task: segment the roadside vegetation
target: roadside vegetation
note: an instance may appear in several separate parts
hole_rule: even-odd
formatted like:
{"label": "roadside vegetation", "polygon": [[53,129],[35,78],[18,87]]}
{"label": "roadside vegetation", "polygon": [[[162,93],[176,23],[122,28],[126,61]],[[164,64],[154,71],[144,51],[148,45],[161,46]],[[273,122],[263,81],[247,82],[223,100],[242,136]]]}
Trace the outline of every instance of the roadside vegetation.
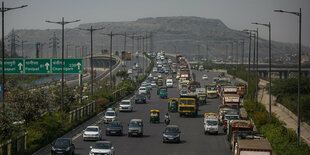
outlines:
{"label": "roadside vegetation", "polygon": [[[64,104],[61,106],[61,89],[59,84],[52,85],[47,88],[34,88],[32,89],[26,88],[20,85],[16,85],[16,87],[12,87],[6,97],[6,102],[9,106],[8,107],[7,113],[0,113],[0,141],[5,142],[6,140],[13,139],[17,136],[25,132],[28,132],[27,146],[27,150],[26,154],[31,154],[50,143],[57,138],[63,135],[94,116],[127,96],[133,94],[140,84],[147,76],[150,72],[153,66],[153,59],[146,70],[146,74],[139,76],[136,82],[129,78],[127,71],[120,71],[114,76],[113,85],[110,87],[108,80],[104,79],[99,81],[95,81],[96,90],[92,98],[89,90],[81,94],[82,88],[77,86],[75,88],[64,86]],[[74,109],[82,106],[95,100],[97,111],[79,120],[69,121],[69,112]],[[113,92],[123,89],[124,95],[115,97]],[[81,96],[90,96],[87,100],[80,102]],[[116,78],[120,78],[123,80],[116,85],[115,84]],[[25,122],[20,124],[16,124],[12,122]]]}
{"label": "roadside vegetation", "polygon": [[[273,114],[270,120],[269,118],[269,114],[264,105],[260,103],[254,98],[255,88],[255,84],[256,80],[254,76],[251,76],[249,83],[249,94],[245,95],[243,104],[248,113],[249,117],[253,120],[258,131],[266,137],[269,141],[272,147],[274,152],[278,155],[283,155],[289,154],[287,155],[293,154],[306,155],[310,154],[310,147],[302,140],[301,146],[297,148],[297,135],[295,131],[291,129],[286,128],[283,123],[278,120]],[[247,81],[247,74],[246,70],[242,69],[235,70],[229,69],[227,73]]]}
{"label": "roadside vegetation", "polygon": [[[298,79],[294,78],[289,78],[291,79],[279,79],[275,80],[272,82],[271,93],[275,96],[277,97],[276,102],[281,104],[283,105],[295,114],[297,115],[297,111],[298,83]],[[301,120],[307,123],[308,124],[310,124],[310,78],[303,77],[301,80],[301,95],[300,99],[301,107]],[[267,90],[269,90],[268,87]]]}

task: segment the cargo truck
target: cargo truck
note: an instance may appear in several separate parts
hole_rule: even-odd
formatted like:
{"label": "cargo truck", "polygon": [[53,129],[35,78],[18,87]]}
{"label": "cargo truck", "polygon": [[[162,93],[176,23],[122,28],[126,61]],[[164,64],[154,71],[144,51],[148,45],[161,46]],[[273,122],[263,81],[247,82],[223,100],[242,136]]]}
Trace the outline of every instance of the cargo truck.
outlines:
{"label": "cargo truck", "polygon": [[126,60],[131,60],[131,53],[129,52],[127,52],[125,56],[126,58]]}
{"label": "cargo truck", "polygon": [[126,53],[127,52],[123,51],[122,50],[121,55],[122,60],[125,60],[126,58]]}
{"label": "cargo truck", "polygon": [[256,154],[263,155],[273,155],[272,147],[267,139],[255,140],[251,140],[245,139],[247,140],[238,140],[237,145],[236,143],[236,148],[235,155],[258,155]]}
{"label": "cargo truck", "polygon": [[204,134],[212,133],[217,134],[218,134],[218,126],[219,124],[218,115],[214,113],[205,113],[204,116]]}
{"label": "cargo truck", "polygon": [[251,121],[249,120],[232,120],[228,123],[227,134],[227,138],[230,143],[231,141],[231,146],[233,145],[233,141],[232,141],[234,134],[234,132],[243,131],[253,131],[253,127],[254,127]]}
{"label": "cargo truck", "polygon": [[235,94],[225,94],[223,98],[223,105],[227,105],[232,107],[234,109],[239,109],[240,103],[240,99],[239,95]]}

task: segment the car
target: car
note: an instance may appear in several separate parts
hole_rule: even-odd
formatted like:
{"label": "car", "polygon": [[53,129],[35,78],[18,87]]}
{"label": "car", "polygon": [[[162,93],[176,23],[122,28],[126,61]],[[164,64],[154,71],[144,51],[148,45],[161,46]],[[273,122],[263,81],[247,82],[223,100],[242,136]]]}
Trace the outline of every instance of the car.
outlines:
{"label": "car", "polygon": [[52,144],[51,151],[51,155],[62,154],[73,155],[75,150],[75,145],[73,143],[71,138],[59,138],[53,143]]}
{"label": "car", "polygon": [[119,135],[120,137],[123,133],[123,127],[121,122],[119,121],[113,121],[115,122],[111,122],[107,125],[106,130],[106,136],[115,135]]}
{"label": "car", "polygon": [[116,112],[113,110],[109,110],[105,112],[104,120],[104,124],[105,122],[106,124],[110,122],[112,122],[116,120]]}
{"label": "car", "polygon": [[128,69],[128,74],[132,74],[133,73],[132,69]]}
{"label": "car", "polygon": [[131,111],[132,112],[133,111],[133,107],[131,101],[129,100],[122,100],[119,104],[119,109],[120,113],[122,111]]}
{"label": "car", "polygon": [[143,136],[143,123],[142,119],[131,119],[128,125],[128,137],[133,136]]}
{"label": "car", "polygon": [[207,80],[208,78],[208,76],[207,75],[203,75],[202,78],[202,80]]}
{"label": "car", "polygon": [[89,126],[84,130],[83,131],[83,138],[84,142],[86,140],[101,140],[102,136],[101,138],[101,131],[99,127],[100,126]]}
{"label": "car", "polygon": [[154,67],[153,70],[153,72],[157,73],[156,72],[158,71],[156,67]]}
{"label": "car", "polygon": [[173,80],[171,79],[167,79],[166,82],[166,86],[172,88],[173,86]]}
{"label": "car", "polygon": [[179,95],[182,96],[186,95],[190,92],[187,90],[180,90]]}
{"label": "car", "polygon": [[138,93],[141,94],[147,94],[147,88],[142,86],[142,87],[139,88]]}
{"label": "car", "polygon": [[115,155],[115,148],[113,147],[111,142],[109,141],[98,141],[92,146],[90,146],[91,151],[90,149],[89,155]]}
{"label": "car", "polygon": [[146,98],[144,94],[137,94],[135,97],[135,101],[136,105],[138,103],[146,103]]}
{"label": "car", "polygon": [[162,76],[160,73],[158,74],[157,75],[158,78],[162,78]]}
{"label": "car", "polygon": [[151,81],[151,85],[152,87],[156,87],[157,86],[156,81]]}
{"label": "car", "polygon": [[168,125],[165,129],[163,133],[163,143],[170,142],[175,142],[179,143],[180,141],[180,134],[181,132],[178,126],[176,125]]}

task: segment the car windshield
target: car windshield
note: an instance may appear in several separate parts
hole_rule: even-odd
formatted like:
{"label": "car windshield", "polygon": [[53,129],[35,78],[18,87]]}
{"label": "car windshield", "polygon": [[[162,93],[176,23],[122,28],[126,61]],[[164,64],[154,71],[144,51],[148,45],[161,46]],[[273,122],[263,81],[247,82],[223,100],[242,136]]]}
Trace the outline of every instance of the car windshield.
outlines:
{"label": "car windshield", "polygon": [[217,89],[214,87],[208,87],[207,89],[210,91],[215,91]]}
{"label": "car windshield", "polygon": [[140,90],[146,90],[146,88],[140,88]]}
{"label": "car windshield", "polygon": [[57,147],[66,147],[70,146],[70,140],[68,139],[57,139],[55,142],[54,146]]}
{"label": "car windshield", "polygon": [[106,114],[104,115],[109,116],[115,116],[115,112],[106,112]]}
{"label": "car windshield", "polygon": [[138,127],[142,126],[142,123],[140,122],[130,122],[129,127]]}
{"label": "car windshield", "polygon": [[98,131],[98,128],[90,127],[88,127],[88,129],[87,127],[85,131]]}
{"label": "car windshield", "polygon": [[228,115],[230,116],[225,116],[225,120],[234,120],[239,119],[239,116],[238,115],[234,116],[236,115]]}
{"label": "car windshield", "polygon": [[187,94],[189,92],[185,90],[180,92],[182,93],[180,94]]}
{"label": "car windshield", "polygon": [[107,143],[97,143],[92,147],[95,149],[110,149],[110,147],[111,145]]}
{"label": "car windshield", "polygon": [[178,102],[174,100],[169,103],[171,106],[177,105]]}
{"label": "car windshield", "polygon": [[130,102],[122,102],[119,104],[124,105],[130,105]]}
{"label": "car windshield", "polygon": [[142,94],[136,95],[136,98],[139,99],[143,99],[144,97],[144,95]]}
{"label": "car windshield", "polygon": [[120,122],[110,122],[108,125],[108,127],[120,127],[121,126]]}
{"label": "car windshield", "polygon": [[167,90],[165,89],[160,89],[160,92],[167,92]]}
{"label": "car windshield", "polygon": [[206,120],[207,125],[212,126],[218,125],[218,122],[216,121],[212,121],[208,120],[207,122]]}
{"label": "car windshield", "polygon": [[165,133],[175,133],[179,132],[179,129],[175,127],[168,127],[165,129]]}

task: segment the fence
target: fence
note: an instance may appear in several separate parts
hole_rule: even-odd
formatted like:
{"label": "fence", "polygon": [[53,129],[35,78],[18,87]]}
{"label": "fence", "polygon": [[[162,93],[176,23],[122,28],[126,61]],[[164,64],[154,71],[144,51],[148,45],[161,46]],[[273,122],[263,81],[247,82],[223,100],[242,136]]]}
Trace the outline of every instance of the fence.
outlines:
{"label": "fence", "polygon": [[69,112],[69,121],[71,122],[77,120],[83,119],[84,117],[88,116],[97,110],[96,104],[93,100],[93,102],[89,103],[88,104],[74,110]]}
{"label": "fence", "polygon": [[24,155],[26,151],[27,134],[27,132],[23,133],[25,134],[20,135],[14,139],[9,140],[1,144],[0,145],[0,155],[16,155],[16,154],[20,155]]}
{"label": "fence", "polygon": [[125,92],[124,88],[117,90],[112,93],[114,98],[114,101],[118,101],[118,99],[120,99],[126,95]]}

